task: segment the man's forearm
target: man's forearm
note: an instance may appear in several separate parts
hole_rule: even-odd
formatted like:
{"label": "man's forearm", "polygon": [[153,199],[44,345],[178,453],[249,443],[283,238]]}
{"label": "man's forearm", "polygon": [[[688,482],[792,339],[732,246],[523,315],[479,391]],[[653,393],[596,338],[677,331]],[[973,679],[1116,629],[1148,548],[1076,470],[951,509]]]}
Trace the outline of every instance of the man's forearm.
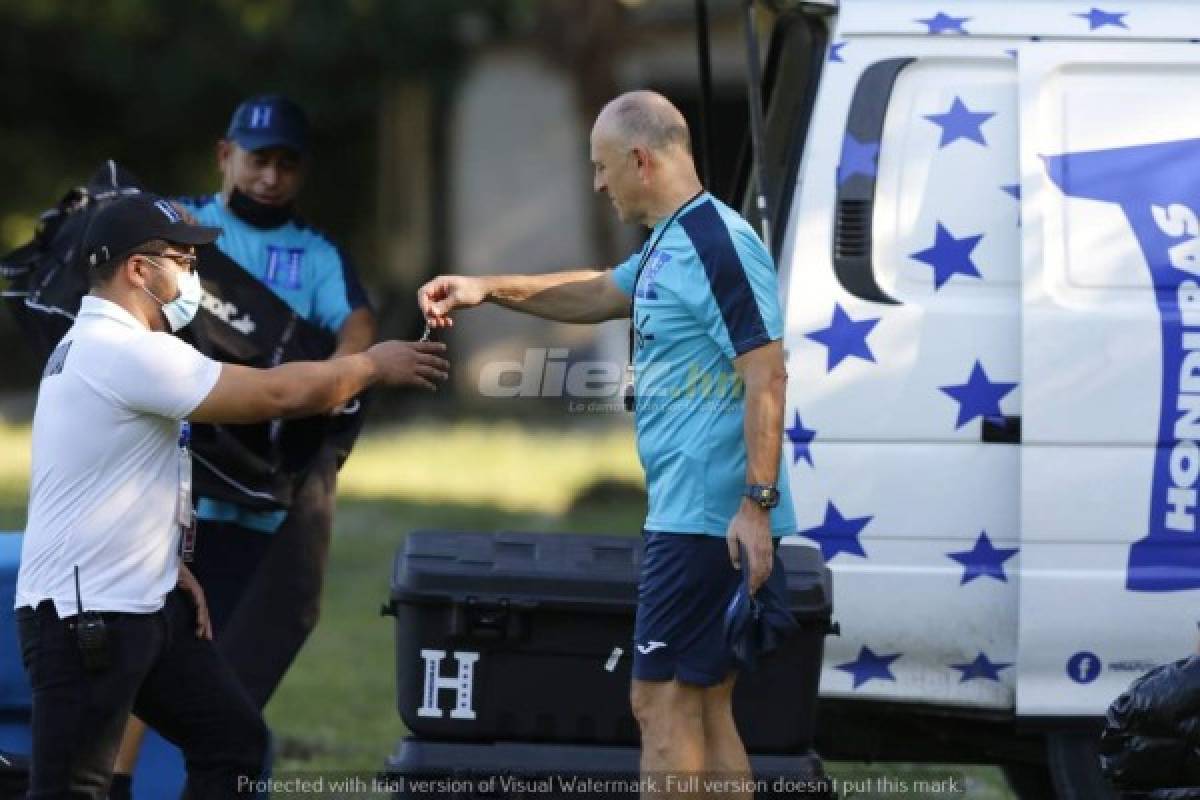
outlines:
{"label": "man's forearm", "polygon": [[786,373],[774,372],[760,380],[747,383],[746,388],[744,434],[747,452],[746,483],[777,485],[779,468],[784,423],[786,380]]}
{"label": "man's forearm", "polygon": [[323,361],[290,362],[270,369],[273,387],[279,394],[282,417],[300,417],[318,414],[345,402],[373,384],[377,380],[378,370],[372,358],[367,353],[359,353]]}
{"label": "man's forearm", "polygon": [[552,320],[577,323],[599,322],[614,317],[615,306],[618,299],[612,295],[606,270],[575,270],[536,275],[511,275],[482,277],[485,300],[519,311]]}

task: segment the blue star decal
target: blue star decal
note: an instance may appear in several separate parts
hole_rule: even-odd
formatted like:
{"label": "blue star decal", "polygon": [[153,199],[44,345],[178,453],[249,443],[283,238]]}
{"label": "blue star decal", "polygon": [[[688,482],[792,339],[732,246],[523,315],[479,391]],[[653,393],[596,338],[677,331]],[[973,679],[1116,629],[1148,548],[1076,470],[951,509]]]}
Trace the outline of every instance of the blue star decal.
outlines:
{"label": "blue star decal", "polygon": [[792,445],[793,464],[797,463],[802,458],[808,462],[810,466],[814,466],[810,450],[810,445],[816,434],[815,430],[805,428],[797,410],[794,414],[794,423],[792,427],[786,429],[785,433],[788,440]]}
{"label": "blue star decal", "polygon": [[939,150],[959,139],[968,139],[981,145],[988,146],[980,127],[987,121],[995,116],[995,112],[974,112],[969,110],[960,97],[956,96],[949,111],[941,114],[922,115],[928,120],[942,128]]}
{"label": "blue star decal", "polygon": [[841,42],[830,45],[828,61],[832,63],[845,63],[841,53],[842,49],[847,46],[848,42]]}
{"label": "blue star decal", "polygon": [[[1001,190],[1013,197],[1019,203],[1021,199],[1021,189],[1020,184],[1013,184],[1001,186]],[[1018,207],[1018,214],[1017,225],[1022,227],[1022,221],[1020,211]]]}
{"label": "blue star decal", "polygon": [[844,140],[837,172],[837,178],[839,187],[856,174],[874,178],[877,172],[877,159],[880,147],[879,142],[861,142],[852,135],[848,133]]}
{"label": "blue star decal", "polygon": [[862,531],[874,517],[870,516],[846,519],[832,502],[827,502],[824,521],[818,526],[798,533],[819,543],[824,561],[828,562],[842,552],[866,558],[867,556],[858,537]]}
{"label": "blue star decal", "polygon": [[877,655],[868,647],[863,645],[856,660],[836,666],[836,669],[846,672],[853,676],[853,688],[856,689],[873,679],[892,681],[897,680],[890,669],[891,664],[896,660],[901,657],[902,653],[897,653],[885,655]]}
{"label": "blue star decal", "polygon": [[974,661],[960,664],[951,664],[952,668],[960,671],[961,675],[960,684],[975,679],[984,679],[999,682],[1000,678],[999,671],[1012,666],[1012,662],[991,662],[985,654],[980,652]]}
{"label": "blue star decal", "polygon": [[939,387],[940,390],[960,404],[956,426],[956,430],[978,417],[983,417],[997,421],[1003,421],[1003,413],[1000,408],[1000,401],[1016,387],[1018,383],[991,382],[977,359],[966,384]]}
{"label": "blue star decal", "polygon": [[934,246],[909,255],[912,259],[931,265],[934,271],[935,290],[940,289],[955,273],[978,278],[982,277],[970,256],[973,250],[983,238],[983,234],[964,237],[960,239],[956,238],[946,229],[942,223],[938,221]]}
{"label": "blue star decal", "polygon": [[858,320],[851,319],[840,305],[836,304],[830,326],[807,334],[805,336],[828,347],[827,372],[830,372],[844,360],[852,356],[875,363],[875,358],[866,341],[867,337],[880,320],[879,318]]}
{"label": "blue star decal", "polygon": [[938,12],[933,18],[915,20],[929,27],[927,33],[934,34],[938,34],[946,32],[953,32],[963,34],[969,33],[962,26],[972,18],[966,17],[958,18],[950,16],[943,12]]}
{"label": "blue star decal", "polygon": [[990,577],[1003,582],[1008,582],[1003,564],[1018,553],[1019,548],[997,548],[993,546],[987,534],[983,530],[971,550],[951,552],[945,555],[961,564],[964,568],[960,586],[982,577]]}
{"label": "blue star decal", "polygon": [[1076,13],[1071,15],[1087,20],[1090,26],[1089,30],[1093,31],[1105,26],[1119,27],[1128,30],[1128,26],[1123,19],[1130,12],[1106,12],[1094,7],[1087,13]]}

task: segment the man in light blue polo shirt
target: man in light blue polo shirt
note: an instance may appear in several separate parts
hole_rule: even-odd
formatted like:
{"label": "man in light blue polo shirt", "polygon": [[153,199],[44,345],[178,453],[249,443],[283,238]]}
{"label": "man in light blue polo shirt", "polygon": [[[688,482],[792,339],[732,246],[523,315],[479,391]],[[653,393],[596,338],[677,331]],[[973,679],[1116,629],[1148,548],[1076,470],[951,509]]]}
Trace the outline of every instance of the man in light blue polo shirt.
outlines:
{"label": "man in light blue polo shirt", "polygon": [[450,312],[487,301],[550,319],[583,323],[630,317],[638,451],[646,473],[649,502],[634,640],[632,706],[642,732],[642,772],[714,772],[749,775],[749,763],[732,715],[732,693],[736,674],[733,652],[724,635],[723,615],[741,580],[739,570],[747,570],[752,591],[784,577],[774,550],[779,538],[796,530],[784,469],[782,441],[786,376],[781,341],[783,330],[775,272],[768,252],[745,220],[702,189],[695,170],[686,123],[676,108],[660,94],[631,92],[606,105],[590,135],[595,190],[607,192],[621,220],[652,228],[645,246],[615,269],[484,277],[440,276],[419,289],[418,301],[430,327],[451,326]]}
{"label": "man in light blue polo shirt", "polygon": [[[363,351],[375,340],[375,320],[353,266],[339,247],[300,218],[294,205],[303,183],[308,153],[308,121],[298,105],[278,94],[248,98],[235,110],[224,139],[218,143],[218,165],[223,179],[220,192],[179,202],[201,223],[222,229],[215,245],[307,320],[337,334],[336,356]],[[195,572],[208,592],[218,644],[258,706],[263,708],[317,620],[324,568],[332,527],[337,453],[321,452],[287,511],[254,511],[206,497],[197,498],[198,533]]]}
{"label": "man in light blue polo shirt", "polygon": [[[734,363],[738,357],[782,339],[783,328],[774,267],[758,237],[742,217],[704,191],[680,208],[674,220],[664,219],[654,226],[645,246],[613,271],[612,280],[625,295],[634,295],[635,374],[637,441],[650,495],[645,528],[649,531],[724,533],[741,502],[747,471],[741,382]],[[770,517],[772,535],[781,536],[796,532],[789,490],[785,482]],[[633,288],[640,262],[645,262],[636,293]]]}
{"label": "man in light blue polo shirt", "polygon": [[[217,193],[174,201],[196,223],[221,229],[215,245],[303,318],[337,335],[334,357],[361,352],[374,343],[377,323],[352,264],[337,245],[298,216],[295,202],[303,184],[309,156],[309,125],[304,111],[292,101],[278,94],[251,97],[238,106],[216,150],[222,185]],[[206,497],[196,498],[198,528],[193,571],[207,593],[217,645],[257,706],[264,707],[316,623],[332,527],[336,478],[341,454],[329,446],[320,450],[286,510],[260,511]],[[113,789],[120,794],[133,767],[140,738],[135,725],[122,748]]]}

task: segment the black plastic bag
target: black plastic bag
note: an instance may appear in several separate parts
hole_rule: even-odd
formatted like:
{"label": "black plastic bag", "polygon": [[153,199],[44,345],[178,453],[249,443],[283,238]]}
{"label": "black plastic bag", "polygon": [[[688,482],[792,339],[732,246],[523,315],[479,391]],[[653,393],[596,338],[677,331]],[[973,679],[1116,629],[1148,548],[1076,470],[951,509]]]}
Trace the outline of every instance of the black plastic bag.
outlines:
{"label": "black plastic bag", "polygon": [[1195,737],[1200,728],[1200,657],[1193,656],[1152,670],[1136,680],[1109,708],[1099,747],[1102,771],[1117,787],[1128,789],[1187,789],[1200,786],[1200,744]]}

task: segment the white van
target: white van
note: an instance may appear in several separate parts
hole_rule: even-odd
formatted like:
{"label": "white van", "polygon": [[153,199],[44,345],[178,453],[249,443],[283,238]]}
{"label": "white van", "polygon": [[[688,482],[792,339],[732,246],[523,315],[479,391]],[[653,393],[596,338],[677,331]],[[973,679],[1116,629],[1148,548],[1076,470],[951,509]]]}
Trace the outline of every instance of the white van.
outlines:
{"label": "white van", "polygon": [[842,635],[829,638],[823,672],[819,749],[826,758],[1003,762],[1022,796],[1104,798],[1092,744],[1103,711],[1142,671],[1195,651],[1200,610],[1200,542],[1196,485],[1200,467],[1200,4],[1191,0],[830,0],[778,3],[765,74],[767,195],[786,307],[789,384],[786,444],[802,542],[819,544],[835,574],[835,613]]}

